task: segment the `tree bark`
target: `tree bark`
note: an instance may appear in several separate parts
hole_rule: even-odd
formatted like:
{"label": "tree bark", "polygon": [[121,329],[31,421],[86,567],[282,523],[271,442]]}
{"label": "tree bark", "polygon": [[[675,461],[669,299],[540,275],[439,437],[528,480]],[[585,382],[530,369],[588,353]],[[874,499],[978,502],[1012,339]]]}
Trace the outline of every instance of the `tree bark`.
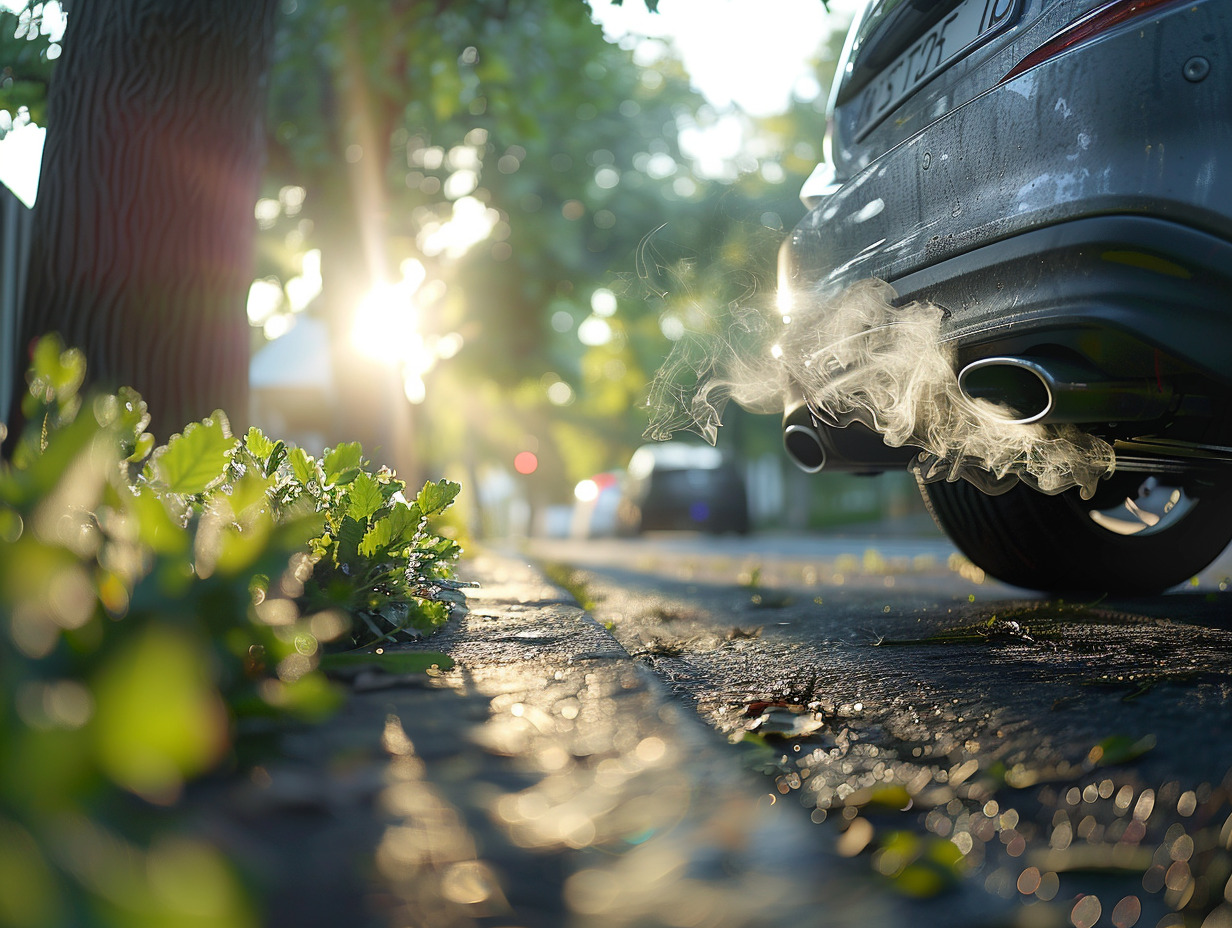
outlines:
{"label": "tree bark", "polygon": [[50,91],[48,133],[33,224],[31,258],[20,345],[52,330],[86,353],[89,380],[104,387],[134,386],[148,402],[159,439],[221,407],[237,426],[247,419],[247,382],[250,334],[244,307],[252,278],[254,211],[264,154],[263,114],[278,0],[82,0],[72,5],[62,56]]}

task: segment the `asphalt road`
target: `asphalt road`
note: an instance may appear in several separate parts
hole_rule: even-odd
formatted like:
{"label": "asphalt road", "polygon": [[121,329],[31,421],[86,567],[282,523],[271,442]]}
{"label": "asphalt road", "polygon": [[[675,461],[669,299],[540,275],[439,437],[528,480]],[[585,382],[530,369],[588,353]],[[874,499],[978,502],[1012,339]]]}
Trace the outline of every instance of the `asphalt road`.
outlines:
{"label": "asphalt road", "polygon": [[924,924],[1232,926],[1232,556],[1226,554],[1192,584],[1155,598],[1072,602],[1048,599],[989,580],[936,532],[889,527],[880,535],[706,537],[667,534],[635,540],[534,540],[522,550],[562,583],[689,707],[765,778],[766,790],[815,823],[818,837],[859,861],[891,892],[918,901]]}

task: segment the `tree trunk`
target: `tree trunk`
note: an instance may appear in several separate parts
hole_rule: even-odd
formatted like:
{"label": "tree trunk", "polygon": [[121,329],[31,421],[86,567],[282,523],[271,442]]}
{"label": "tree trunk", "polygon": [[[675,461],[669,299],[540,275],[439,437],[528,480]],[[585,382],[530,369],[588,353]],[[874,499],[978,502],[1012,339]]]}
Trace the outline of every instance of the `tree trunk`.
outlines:
{"label": "tree trunk", "polygon": [[401,374],[388,362],[366,358],[352,342],[351,333],[360,301],[374,288],[395,282],[388,254],[389,236],[388,173],[394,123],[402,107],[374,92],[360,51],[357,25],[352,17],[345,26],[342,43],[346,64],[332,89],[334,102],[345,101],[345,108],[332,112],[337,167],[309,188],[307,210],[314,218],[315,233],[322,250],[322,304],[331,335],[336,398],[334,433],[341,440],[360,440],[370,461],[392,467],[416,490],[418,477],[411,433],[412,408],[403,393]]}
{"label": "tree trunk", "polygon": [[90,381],[105,387],[134,386],[149,404],[159,438],[222,407],[237,426],[247,419],[247,382],[250,334],[244,307],[252,278],[254,211],[264,152],[263,116],[277,0],[83,0],[72,5],[62,56],[49,96],[49,125],[33,225],[31,258],[20,345],[52,330],[86,353]]}

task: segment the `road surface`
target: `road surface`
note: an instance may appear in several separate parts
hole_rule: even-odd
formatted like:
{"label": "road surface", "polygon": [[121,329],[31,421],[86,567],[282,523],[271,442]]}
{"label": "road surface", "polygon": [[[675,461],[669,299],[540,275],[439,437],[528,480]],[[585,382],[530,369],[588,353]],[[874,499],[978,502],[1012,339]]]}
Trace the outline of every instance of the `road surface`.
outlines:
{"label": "road surface", "polygon": [[1232,926],[1232,581],[1232,558],[1227,553],[1192,583],[1159,598],[1060,601],[999,584],[958,554],[942,535],[916,534],[717,537],[667,533],[633,540],[531,540],[521,550],[563,584],[690,708],[765,776],[769,794],[797,807],[842,854],[860,858],[886,890],[920,901],[921,911],[957,924],[1168,926]]}

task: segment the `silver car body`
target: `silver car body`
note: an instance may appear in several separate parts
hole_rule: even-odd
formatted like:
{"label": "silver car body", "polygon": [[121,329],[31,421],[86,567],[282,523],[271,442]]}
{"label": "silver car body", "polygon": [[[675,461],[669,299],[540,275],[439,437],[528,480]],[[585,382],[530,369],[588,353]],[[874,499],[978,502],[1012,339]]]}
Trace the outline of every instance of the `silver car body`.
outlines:
{"label": "silver car body", "polygon": [[[1101,374],[1116,378],[1163,366],[1208,380],[1203,391],[1225,392],[1232,381],[1232,20],[1229,0],[1093,3],[1089,0],[967,0],[963,3],[881,0],[869,4],[853,26],[834,93],[827,159],[802,192],[810,211],[786,241],[780,255],[780,298],[788,305],[872,276],[891,282],[902,300],[929,299],[948,311],[943,331],[965,361],[1057,343],[1082,354]],[[996,22],[975,45],[927,61],[928,28],[905,26],[881,69],[867,65],[894,14],[957,17],[964,7]],[[1124,18],[1084,39],[1081,24],[1109,11]],[[1031,55],[1076,36],[1079,40],[1037,64]],[[897,82],[885,74],[895,66],[917,72]]]}

